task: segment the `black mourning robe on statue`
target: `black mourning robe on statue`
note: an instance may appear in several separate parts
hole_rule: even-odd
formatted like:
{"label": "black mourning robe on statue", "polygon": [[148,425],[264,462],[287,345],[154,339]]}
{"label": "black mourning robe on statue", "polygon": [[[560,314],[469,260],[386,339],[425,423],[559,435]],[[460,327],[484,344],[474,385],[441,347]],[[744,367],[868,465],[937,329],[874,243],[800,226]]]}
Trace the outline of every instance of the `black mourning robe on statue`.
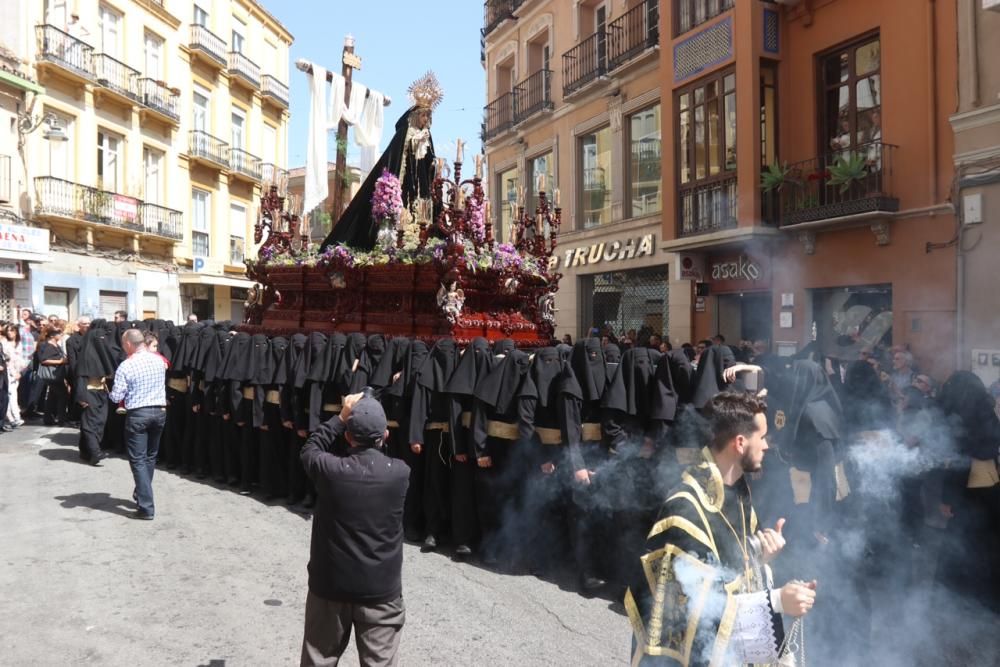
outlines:
{"label": "black mourning robe on statue", "polygon": [[396,122],[395,133],[386,150],[374,166],[364,182],[321,246],[321,250],[336,244],[346,245],[358,249],[370,250],[374,247],[378,230],[372,218],[372,198],[378,178],[387,170],[397,176],[403,173],[401,181],[403,205],[408,208],[419,198],[430,198],[435,156],[432,139],[426,155],[418,160],[406,143],[410,115],[417,109],[412,106]]}

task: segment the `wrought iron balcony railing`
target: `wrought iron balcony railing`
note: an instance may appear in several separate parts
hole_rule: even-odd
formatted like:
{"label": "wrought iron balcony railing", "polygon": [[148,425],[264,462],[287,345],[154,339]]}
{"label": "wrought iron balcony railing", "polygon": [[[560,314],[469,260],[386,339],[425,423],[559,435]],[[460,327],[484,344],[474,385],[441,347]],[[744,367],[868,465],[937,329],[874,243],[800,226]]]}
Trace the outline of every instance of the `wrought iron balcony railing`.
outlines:
{"label": "wrought iron balcony railing", "polygon": [[191,37],[189,47],[203,52],[220,65],[225,66],[227,62],[225,41],[220,37],[213,33],[205,27],[197,24],[191,24]]}
{"label": "wrought iron balcony railing", "polygon": [[764,205],[763,218],[773,224],[788,225],[874,212],[893,212],[899,210],[899,200],[894,191],[894,165],[897,146],[877,141],[838,151],[831,152],[808,160],[780,166],[784,178],[771,183],[763,198]]}
{"label": "wrought iron balcony railing", "polygon": [[487,35],[497,27],[504,21],[513,16],[513,12],[522,4],[523,0],[486,0],[484,3],[484,21],[483,36]]}
{"label": "wrought iron balcony railing", "polygon": [[288,174],[288,171],[277,166],[273,163],[261,163],[261,180],[267,184],[276,184],[282,178],[287,178]]}
{"label": "wrought iron balcony railing", "polygon": [[178,109],[179,93],[169,88],[163,83],[151,78],[141,78],[139,82],[140,101],[146,106],[179,122],[179,113]]}
{"label": "wrought iron balcony railing", "polygon": [[73,37],[52,25],[37,25],[36,30],[36,36],[38,44],[38,60],[54,63],[79,75],[90,78],[94,75],[93,52],[93,47]]}
{"label": "wrought iron balcony railing", "polygon": [[499,135],[513,127],[515,115],[515,96],[513,92],[507,92],[486,105],[484,112],[485,117],[484,140],[489,140]]}
{"label": "wrought iron balcony railing", "polygon": [[563,83],[564,95],[568,95],[607,73],[607,32],[602,28],[563,54]]}
{"label": "wrought iron balcony railing", "polygon": [[140,216],[144,232],[150,234],[177,240],[183,240],[183,216],[182,212],[174,210],[151,203],[141,203],[140,208]]}
{"label": "wrought iron balcony railing", "polygon": [[514,105],[515,123],[519,123],[542,110],[549,110],[553,108],[551,89],[552,70],[542,69],[531,75],[517,85],[514,90]]}
{"label": "wrought iron balcony railing", "polygon": [[122,62],[104,53],[99,53],[94,56],[94,74],[98,83],[108,89],[136,101],[140,100],[138,81],[141,73]]}
{"label": "wrought iron balcony railing", "polygon": [[271,75],[266,74],[261,77],[261,88],[263,96],[272,98],[287,108],[289,104],[289,87]]}
{"label": "wrought iron balcony railing", "polygon": [[608,69],[613,70],[625,64],[648,49],[655,47],[659,41],[659,0],[645,0],[609,24],[607,30]]}
{"label": "wrought iron balcony railing", "polygon": [[228,70],[231,76],[241,77],[255,88],[260,87],[261,81],[260,70],[259,66],[242,53],[235,51],[231,51],[228,55]]}
{"label": "wrought iron balcony railing", "polygon": [[679,193],[678,236],[688,236],[713,232],[737,227],[737,188],[736,175],[731,175],[711,182],[681,187]]}
{"label": "wrought iron balcony railing", "polygon": [[224,167],[228,166],[227,156],[229,147],[227,143],[201,130],[194,130],[190,131],[189,156],[208,160]]}
{"label": "wrought iron balcony railing", "polygon": [[229,153],[228,160],[231,171],[244,175],[256,181],[261,180],[262,166],[261,159],[244,150],[237,148],[230,148]]}
{"label": "wrought iron balcony railing", "polygon": [[183,237],[183,213],[143,201],[133,197],[92,187],[53,177],[35,177],[35,198],[34,211],[37,216],[54,216],[102,224],[128,231],[155,235],[180,241]]}

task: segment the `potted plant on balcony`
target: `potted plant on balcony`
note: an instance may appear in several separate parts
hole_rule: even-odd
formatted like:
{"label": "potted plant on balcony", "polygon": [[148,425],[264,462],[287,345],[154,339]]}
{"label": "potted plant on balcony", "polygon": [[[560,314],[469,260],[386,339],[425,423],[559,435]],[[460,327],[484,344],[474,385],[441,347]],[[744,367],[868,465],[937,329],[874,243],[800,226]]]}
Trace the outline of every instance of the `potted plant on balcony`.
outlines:
{"label": "potted plant on balcony", "polygon": [[789,176],[793,170],[788,166],[787,161],[783,166],[776,161],[774,161],[763,170],[761,176],[761,188],[764,193],[777,192],[781,192],[785,185],[794,185],[799,182]]}
{"label": "potted plant on balcony", "polygon": [[829,168],[829,178],[826,184],[831,187],[839,187],[839,193],[842,197],[850,191],[853,185],[867,178],[869,174],[866,156],[853,152],[846,156],[840,156]]}

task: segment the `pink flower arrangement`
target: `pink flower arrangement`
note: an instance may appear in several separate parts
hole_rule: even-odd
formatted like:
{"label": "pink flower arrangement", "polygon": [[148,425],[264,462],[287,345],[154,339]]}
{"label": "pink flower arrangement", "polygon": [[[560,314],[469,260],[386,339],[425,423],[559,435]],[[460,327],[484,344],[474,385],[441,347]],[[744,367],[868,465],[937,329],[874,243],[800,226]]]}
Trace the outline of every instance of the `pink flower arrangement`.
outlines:
{"label": "pink flower arrangement", "polygon": [[399,178],[384,168],[382,173],[376,182],[374,192],[371,200],[372,208],[372,217],[377,221],[390,221],[394,224],[397,223],[403,207],[401,186]]}

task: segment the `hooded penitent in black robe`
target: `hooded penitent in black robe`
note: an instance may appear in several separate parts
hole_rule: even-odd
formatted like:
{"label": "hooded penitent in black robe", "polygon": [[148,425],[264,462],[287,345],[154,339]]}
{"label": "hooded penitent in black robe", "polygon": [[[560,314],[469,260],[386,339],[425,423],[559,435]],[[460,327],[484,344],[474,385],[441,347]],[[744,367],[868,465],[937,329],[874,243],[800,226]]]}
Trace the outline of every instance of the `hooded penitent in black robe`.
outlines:
{"label": "hooded penitent in black robe", "polygon": [[993,399],[978,376],[968,371],[957,371],[943,384],[938,398],[954,447],[956,459],[942,474],[942,502],[951,508],[952,516],[947,525],[948,538],[944,541],[939,569],[939,579],[951,589],[974,600],[995,613],[1000,612],[1000,485],[997,481],[996,463],[1000,438],[1000,423],[995,412]]}
{"label": "hooded penitent in black robe", "polygon": [[271,339],[269,344],[270,350],[269,376],[266,367],[260,369],[262,375],[261,379],[266,383],[264,389],[263,422],[261,426],[260,467],[259,473],[260,483],[266,499],[270,500],[287,494],[288,467],[287,442],[292,435],[291,429],[285,427],[286,418],[283,414],[282,397],[287,379],[287,351],[289,343],[287,338],[278,336]]}
{"label": "hooded penitent in black robe", "polygon": [[81,409],[79,451],[82,458],[92,461],[101,454],[101,445],[108,417],[109,404],[107,379],[116,372],[117,358],[110,345],[110,339],[113,335],[113,328],[103,319],[93,320],[90,330],[84,335],[77,362],[76,373],[75,400],[87,403],[87,407]]}
{"label": "hooded penitent in black robe", "polygon": [[417,374],[428,358],[430,348],[421,340],[412,340],[408,348],[406,363],[400,380],[391,387],[391,400],[400,405],[403,416],[399,431],[398,456],[410,467],[410,480],[405,499],[403,521],[405,538],[412,541],[422,541],[426,535],[426,523],[423,502],[426,479],[425,462],[428,458],[413,451],[408,440],[409,426],[409,410],[416,384]]}
{"label": "hooded penitent in black robe", "polygon": [[413,385],[408,430],[411,453],[415,448],[420,450],[419,456],[424,458],[424,479],[423,506],[427,537],[439,538],[446,528],[450,512],[450,471],[453,451],[452,434],[448,427],[450,397],[445,394],[444,389],[454,370],[458,354],[454,340],[449,338],[437,340],[421,364],[417,366]]}
{"label": "hooded penitent in black robe", "polygon": [[433,179],[435,155],[432,140],[425,156],[418,161],[411,147],[405,146],[411,116],[418,108],[412,107],[403,114],[396,123],[394,135],[388,146],[321,246],[321,250],[335,244],[345,245],[358,249],[371,250],[375,245],[378,229],[372,218],[372,199],[377,181],[385,169],[398,177],[402,172],[401,187],[404,207],[410,208],[417,200],[430,198]]}

